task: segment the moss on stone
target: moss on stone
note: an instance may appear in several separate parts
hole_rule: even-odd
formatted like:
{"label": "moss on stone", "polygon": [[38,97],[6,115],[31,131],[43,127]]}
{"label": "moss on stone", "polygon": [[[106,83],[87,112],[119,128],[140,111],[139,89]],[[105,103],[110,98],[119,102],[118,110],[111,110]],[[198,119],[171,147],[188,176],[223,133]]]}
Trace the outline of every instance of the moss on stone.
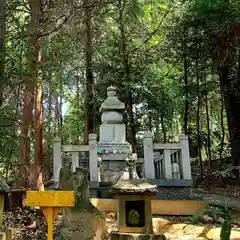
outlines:
{"label": "moss on stone", "polygon": [[107,229],[105,220],[104,216],[90,201],[89,197],[88,174],[88,169],[83,169],[77,168],[74,174],[69,167],[63,167],[60,172],[60,188],[64,190],[75,190],[75,207],[71,208],[72,209],[67,208],[63,209],[62,213],[63,217],[63,226],[61,232],[61,234],[64,240],[68,239],[73,240],[80,240],[105,239],[107,233]]}

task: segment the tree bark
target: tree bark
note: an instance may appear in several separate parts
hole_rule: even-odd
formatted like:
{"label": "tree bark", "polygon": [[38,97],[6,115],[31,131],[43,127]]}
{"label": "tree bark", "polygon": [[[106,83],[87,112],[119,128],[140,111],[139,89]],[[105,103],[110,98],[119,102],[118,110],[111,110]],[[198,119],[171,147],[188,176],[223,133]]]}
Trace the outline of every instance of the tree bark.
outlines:
{"label": "tree bark", "polygon": [[[42,73],[37,81],[36,88],[35,111],[35,152],[34,173],[34,188],[38,189],[43,187],[43,172],[44,166],[43,145],[43,83],[43,79],[41,79],[43,75]],[[38,70],[43,71],[43,43],[41,40],[41,47],[39,51],[38,62]]]}
{"label": "tree bark", "polygon": [[188,118],[189,110],[188,89],[188,66],[187,53],[187,49],[186,36],[184,36],[184,51],[183,55],[184,79],[185,97],[185,105],[184,122],[184,134],[187,135],[188,135]]}
{"label": "tree bark", "polygon": [[148,120],[149,118],[148,125],[149,131],[152,131],[153,130],[152,121],[152,113],[150,110],[148,113]]}
{"label": "tree bark", "polygon": [[88,142],[88,136],[89,134],[94,132],[94,82],[92,64],[92,56],[93,52],[92,45],[92,4],[90,0],[84,0],[83,3],[85,15],[85,55],[86,77],[86,85],[85,106],[85,128],[84,141],[86,145]]}
{"label": "tree bark", "polygon": [[[49,79],[48,88],[48,121],[49,119],[48,123],[49,121],[48,128],[48,133],[50,137],[52,134],[52,98],[53,100],[52,92],[51,79]],[[49,146],[50,148],[50,143]]]}
{"label": "tree bark", "polygon": [[[35,154],[35,159],[33,167],[33,170],[30,175],[29,184],[32,188],[38,188],[43,186],[42,172],[43,170],[43,156],[42,145],[43,111],[43,87],[41,79],[42,75],[43,65],[43,45],[42,38],[40,41],[39,37],[41,33],[41,23],[43,18],[42,5],[41,0],[29,0],[29,4],[31,11],[31,25],[32,29],[30,39],[33,38],[33,40],[29,46],[30,49],[34,49],[31,60],[31,70],[35,69],[29,77],[31,77],[30,88],[31,93],[30,100],[31,104],[29,107],[28,111],[29,116],[31,116],[29,124],[31,124],[33,117],[33,112],[34,96],[36,96],[35,101]],[[31,131],[31,127],[29,125],[29,131]],[[29,165],[29,158],[28,160],[27,160]]]}
{"label": "tree bark", "polygon": [[2,105],[3,99],[3,88],[5,81],[5,41],[6,23],[6,0],[1,0],[0,3],[0,106]]}
{"label": "tree bark", "polygon": [[200,89],[198,69],[198,59],[196,62],[196,72],[197,88],[197,138],[198,148],[198,152],[200,168],[200,176],[202,180],[203,178],[203,166],[201,150],[202,146],[201,141],[200,119]]}
{"label": "tree bark", "polygon": [[225,105],[227,116],[228,128],[230,140],[231,148],[231,152],[233,164],[235,166],[240,166],[240,110],[239,112],[240,106],[240,98],[239,79],[237,82],[233,83],[229,78],[229,77],[231,66],[230,64],[220,65],[219,71],[220,85],[223,93]]}
{"label": "tree bark", "polygon": [[20,158],[21,166],[20,173],[25,179],[20,183],[27,187],[27,169],[29,165],[30,159],[29,160],[30,154],[30,148],[31,128],[33,117],[34,93],[35,88],[37,79],[37,75],[38,55],[40,49],[39,46],[38,35],[39,37],[39,25],[41,17],[41,11],[38,10],[41,9],[41,0],[29,0],[29,4],[31,13],[31,19],[29,31],[28,48],[28,56],[27,54],[28,62],[28,72],[25,78],[24,101],[21,126],[21,132],[22,138],[20,144]]}
{"label": "tree bark", "polygon": [[54,131],[55,135],[59,136],[59,121],[60,123],[59,118],[60,120],[59,115],[59,102],[58,98],[59,98],[58,94],[55,90],[54,92],[54,105],[55,103],[54,110],[54,114],[55,118],[54,125]]}
{"label": "tree bark", "polygon": [[212,168],[212,164],[211,149],[211,138],[210,121],[209,115],[208,98],[208,94],[207,85],[206,76],[205,79],[205,99],[206,115],[207,132],[207,141],[208,163],[210,169]]}
{"label": "tree bark", "polygon": [[167,142],[167,138],[166,131],[164,124],[164,118],[163,113],[162,111],[160,116],[161,122],[161,124],[163,136],[163,142],[166,143]]}
{"label": "tree bark", "polygon": [[[76,102],[77,116],[77,120],[78,118],[80,123],[80,110],[81,112],[80,107],[80,76],[76,76],[76,81],[77,79],[76,86],[77,86],[76,93]],[[80,139],[79,138],[81,133],[80,124],[77,124],[77,135],[75,140],[75,144],[78,144]]]}
{"label": "tree bark", "polygon": [[127,110],[130,121],[129,120],[130,126],[130,136],[132,148],[132,152],[135,153],[137,152],[137,148],[136,135],[136,130],[134,117],[133,106],[132,91],[130,91],[132,90],[128,91],[128,97]]}
{"label": "tree bark", "polygon": [[63,136],[63,115],[62,111],[63,103],[63,81],[61,78],[60,85],[60,90],[59,103],[58,107],[59,107],[58,111],[59,115],[58,133],[58,134],[60,133],[62,145],[64,141]]}
{"label": "tree bark", "polygon": [[221,136],[222,134],[221,138],[220,153],[219,151],[220,159],[220,163],[222,166],[223,162],[223,156],[222,158],[224,146],[225,135],[224,120],[224,98],[222,90],[220,88],[220,91],[221,95],[220,93],[221,100],[220,98],[221,104],[220,120],[221,122],[221,134],[222,132]]}

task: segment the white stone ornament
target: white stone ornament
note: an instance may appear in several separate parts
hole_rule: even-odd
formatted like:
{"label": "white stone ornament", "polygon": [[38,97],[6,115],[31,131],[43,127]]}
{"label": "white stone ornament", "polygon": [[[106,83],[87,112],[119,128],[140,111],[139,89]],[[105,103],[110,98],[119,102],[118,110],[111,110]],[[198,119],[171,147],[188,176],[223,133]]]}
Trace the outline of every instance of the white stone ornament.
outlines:
{"label": "white stone ornament", "polygon": [[180,179],[180,168],[178,163],[174,162],[171,167],[172,167],[172,171],[173,179],[178,180]]}

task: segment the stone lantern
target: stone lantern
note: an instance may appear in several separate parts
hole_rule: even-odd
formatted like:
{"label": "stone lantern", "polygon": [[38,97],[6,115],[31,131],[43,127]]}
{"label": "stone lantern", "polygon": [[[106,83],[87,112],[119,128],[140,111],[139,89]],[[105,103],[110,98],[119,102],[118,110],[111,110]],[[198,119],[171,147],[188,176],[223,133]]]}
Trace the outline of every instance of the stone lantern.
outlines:
{"label": "stone lantern", "polygon": [[150,239],[159,240],[163,240],[165,239],[164,235],[160,234],[153,234],[152,215],[152,210],[151,201],[153,197],[157,194],[157,187],[152,185],[145,179],[139,179],[136,172],[135,166],[135,162],[132,158],[127,161],[127,165],[123,173],[117,183],[110,188],[111,194],[117,196],[117,212],[118,228],[118,232],[110,232],[111,240],[124,240],[128,239],[141,240],[146,240]]}

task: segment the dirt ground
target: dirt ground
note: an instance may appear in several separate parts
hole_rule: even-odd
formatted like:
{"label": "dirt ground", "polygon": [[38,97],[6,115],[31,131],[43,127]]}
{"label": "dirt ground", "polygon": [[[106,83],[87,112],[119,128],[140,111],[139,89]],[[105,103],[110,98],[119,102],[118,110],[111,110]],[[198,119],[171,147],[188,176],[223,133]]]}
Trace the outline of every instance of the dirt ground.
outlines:
{"label": "dirt ground", "polygon": [[[168,240],[218,240],[220,235],[220,231],[221,229],[220,225],[208,224],[200,224],[192,225],[189,217],[171,216],[154,216],[153,221],[153,228],[154,232],[159,233],[163,233]],[[9,227],[13,228],[14,236],[13,240],[47,240],[46,223],[44,218],[39,210],[31,210],[27,209],[19,209],[15,211],[9,211],[4,214],[4,228]],[[106,213],[105,216],[109,232],[117,230],[116,214],[112,213]],[[236,216],[235,219],[236,224],[233,224],[231,239],[240,238],[240,216]],[[25,226],[29,224],[29,219],[37,219],[38,227],[31,226],[30,228]],[[60,220],[62,216],[58,216],[58,220]]]}
{"label": "dirt ground", "polygon": [[[220,233],[221,229],[220,225],[204,224],[194,225],[189,222],[191,222],[189,217],[169,216],[153,217],[153,229],[155,233],[162,233],[166,236],[167,240],[216,240],[220,239]],[[116,216],[112,213],[108,213],[110,214],[106,214],[106,218],[109,232],[118,230],[117,229]],[[234,225],[231,234],[231,239],[240,238],[240,226]]]}

